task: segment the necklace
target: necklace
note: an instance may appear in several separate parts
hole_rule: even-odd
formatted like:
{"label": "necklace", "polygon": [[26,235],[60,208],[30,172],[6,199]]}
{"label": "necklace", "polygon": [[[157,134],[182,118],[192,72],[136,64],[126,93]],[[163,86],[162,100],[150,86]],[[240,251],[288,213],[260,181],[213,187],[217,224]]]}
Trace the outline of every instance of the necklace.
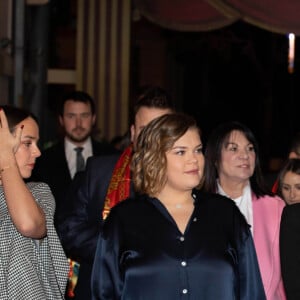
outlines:
{"label": "necklace", "polygon": [[[164,205],[170,209],[172,209],[172,208],[177,210],[178,209],[184,209],[188,207],[189,207],[189,205],[194,203],[194,200],[193,197],[186,199],[180,199],[184,201],[176,203],[173,202],[173,203],[169,201],[162,201],[160,200]],[[159,199],[159,196],[156,198]]]}
{"label": "necklace", "polygon": [[[175,206],[176,209],[181,209],[185,206],[189,205],[191,202],[184,202],[182,203],[176,203]],[[194,203],[194,199],[192,202],[193,203]]]}

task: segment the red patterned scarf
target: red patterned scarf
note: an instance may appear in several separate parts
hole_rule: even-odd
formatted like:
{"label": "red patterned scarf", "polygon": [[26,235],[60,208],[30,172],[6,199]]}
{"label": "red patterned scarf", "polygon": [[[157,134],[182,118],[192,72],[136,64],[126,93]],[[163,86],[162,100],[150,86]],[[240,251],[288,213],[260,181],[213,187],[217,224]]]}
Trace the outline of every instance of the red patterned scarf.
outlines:
{"label": "red patterned scarf", "polygon": [[111,208],[115,205],[129,196],[130,192],[130,164],[132,153],[132,145],[128,146],[123,152],[116,165],[113,171],[112,177],[110,181],[104,205],[103,213],[102,214],[103,220],[105,220],[109,213]]}
{"label": "red patterned scarf", "polygon": [[[124,151],[115,166],[110,183],[108,189],[104,205],[103,214],[103,220],[106,218],[110,210],[114,205],[128,197],[130,192],[130,163],[132,151],[132,146],[128,146]],[[74,290],[77,283],[80,265],[76,262],[70,259],[70,265],[69,280],[67,290],[68,296],[71,298],[75,297]]]}

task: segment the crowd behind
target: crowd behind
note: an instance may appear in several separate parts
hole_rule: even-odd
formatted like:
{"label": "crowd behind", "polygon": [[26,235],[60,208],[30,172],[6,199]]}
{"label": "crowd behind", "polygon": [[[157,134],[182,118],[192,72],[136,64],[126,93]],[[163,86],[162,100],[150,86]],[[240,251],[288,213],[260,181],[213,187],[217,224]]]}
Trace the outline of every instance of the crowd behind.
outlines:
{"label": "crowd behind", "polygon": [[300,300],[300,133],[294,136],[284,163],[270,187],[262,170],[259,145],[250,127],[234,120],[219,124],[211,133],[204,146],[201,139],[201,129],[193,117],[178,111],[168,93],[160,87],[148,87],[137,98],[133,108],[131,124],[127,132],[109,142],[93,139],[93,130],[96,120],[95,102],[90,95],[82,91],[75,91],[64,96],[58,110],[58,120],[64,135],[55,143],[46,149],[38,149],[39,131],[38,119],[32,113],[18,107],[4,106],[0,107],[0,212],[1,216],[0,235],[0,285],[1,299],[17,300],[22,299],[69,299],[80,300],[93,299],[164,300],[169,299],[242,300]]}

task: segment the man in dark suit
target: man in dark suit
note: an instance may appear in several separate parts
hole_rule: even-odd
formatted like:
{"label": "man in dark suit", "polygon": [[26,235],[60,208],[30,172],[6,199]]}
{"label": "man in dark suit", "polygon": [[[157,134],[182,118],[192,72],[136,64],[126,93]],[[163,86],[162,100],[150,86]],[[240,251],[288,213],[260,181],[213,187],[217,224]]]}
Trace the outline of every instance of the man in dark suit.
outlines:
{"label": "man in dark suit", "polygon": [[[42,152],[41,156],[36,162],[31,179],[37,181],[42,181],[47,183],[51,189],[56,201],[55,223],[56,227],[60,221],[60,216],[65,208],[64,203],[67,190],[76,172],[84,170],[85,162],[89,156],[93,156],[111,154],[117,152],[108,144],[96,141],[91,136],[92,131],[96,118],[94,101],[91,96],[84,92],[80,91],[76,91],[68,94],[62,99],[59,112],[59,122],[64,132],[64,138],[49,148]],[[77,158],[76,147],[80,147],[80,158]],[[78,166],[81,170],[76,170]]]}
{"label": "man in dark suit", "polygon": [[158,117],[165,114],[170,113],[174,110],[173,104],[171,100],[164,90],[156,87],[147,89],[138,100],[134,108],[134,119],[130,128],[132,145],[125,149],[121,155],[114,155],[103,157],[93,157],[88,159],[86,170],[80,173],[72,185],[70,191],[70,199],[73,204],[67,215],[64,216],[64,220],[58,230],[58,232],[67,255],[80,263],[80,268],[78,281],[75,291],[75,299],[91,299],[91,275],[94,257],[98,238],[102,225],[103,219],[107,214],[112,206],[134,193],[130,180],[130,172],[129,168],[132,149],[136,143],[137,137],[140,132],[149,122]]}

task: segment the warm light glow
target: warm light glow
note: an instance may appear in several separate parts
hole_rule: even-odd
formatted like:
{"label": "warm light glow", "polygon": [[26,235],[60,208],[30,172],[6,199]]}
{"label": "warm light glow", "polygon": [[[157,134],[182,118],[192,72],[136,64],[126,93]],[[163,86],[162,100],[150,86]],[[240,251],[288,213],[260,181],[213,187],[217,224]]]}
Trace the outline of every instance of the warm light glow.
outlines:
{"label": "warm light glow", "polygon": [[289,43],[288,60],[288,71],[289,73],[293,73],[294,71],[294,67],[295,49],[295,34],[291,33],[288,34]]}

